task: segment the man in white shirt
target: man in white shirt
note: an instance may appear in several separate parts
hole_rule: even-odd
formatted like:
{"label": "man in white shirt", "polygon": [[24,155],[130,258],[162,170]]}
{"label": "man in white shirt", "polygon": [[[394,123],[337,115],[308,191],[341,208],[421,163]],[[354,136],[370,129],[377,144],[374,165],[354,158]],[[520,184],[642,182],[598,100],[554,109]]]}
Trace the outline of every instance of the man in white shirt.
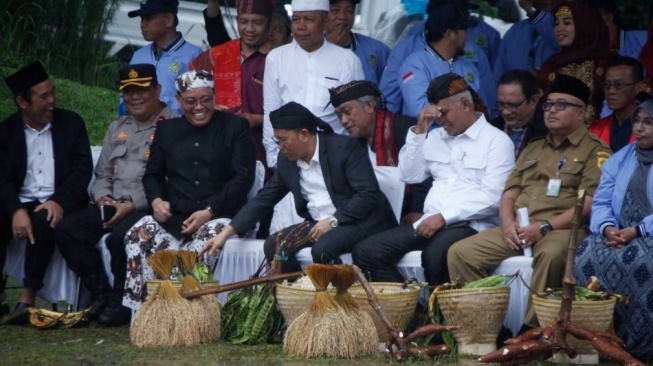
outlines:
{"label": "man in white shirt", "polygon": [[[274,128],[275,142],[279,147],[278,168],[271,180],[235,216],[229,225],[202,248],[200,255],[210,250],[212,255],[221,249],[228,238],[237,233],[246,233],[287,194],[292,193],[295,200],[295,208],[300,216],[311,224],[300,234],[299,238],[310,240],[299,248],[312,247],[313,263],[341,263],[339,255],[350,252],[355,244],[367,237],[398,223],[387,199],[379,189],[364,141],[334,134],[329,125],[315,116],[306,108],[293,101],[269,114]],[[302,270],[292,252],[284,252],[283,273]],[[265,242],[264,249],[269,260],[274,257],[277,233],[273,233]],[[293,225],[283,229],[282,240],[297,226]]]}
{"label": "man in white shirt", "polygon": [[[18,108],[16,112],[0,123],[0,266],[4,265],[6,246],[13,237],[16,241],[15,245],[24,245],[25,251],[23,289],[14,311],[18,323],[29,323],[29,315],[25,309],[34,306],[37,291],[43,286],[43,280],[55,246],[54,229],[62,218],[85,207],[89,201],[87,189],[92,173],[92,159],[88,137],[83,119],[74,112],[55,108],[56,98],[55,88],[42,64],[37,60],[4,79],[14,96],[14,101]],[[4,283],[0,280],[0,303],[4,300]]]}
{"label": "man in white shirt", "polygon": [[264,84],[264,120],[263,143],[265,147],[267,163],[270,168],[276,167],[279,150],[273,140],[273,130],[269,116],[271,112],[292,101],[299,103],[308,109],[316,116],[329,124],[336,133],[345,134],[345,130],[340,124],[333,108],[329,103],[329,89],[354,80],[364,80],[364,74],[360,60],[352,51],[327,42],[324,35],[329,8],[329,0],[293,0],[292,5],[293,14],[291,27],[294,39],[292,43],[276,48],[269,53],[266,60]]}
{"label": "man in white shirt", "polygon": [[[354,261],[373,281],[388,282],[402,282],[403,278],[395,266],[396,262],[409,251],[422,250],[422,265],[425,271],[425,276],[430,285],[437,285],[448,281],[447,262],[447,250],[454,243],[487,228],[498,226],[498,207],[504,183],[514,164],[513,144],[505,134],[488,123],[483,114],[476,112],[474,106],[474,92],[461,76],[450,72],[432,80],[426,92],[430,105],[420,111],[417,125],[409,130],[406,143],[399,153],[399,168],[402,180],[407,183],[419,183],[430,176],[434,181],[424,203],[424,215],[413,224],[403,224],[370,237],[356,245],[352,253]],[[429,131],[434,122],[443,127]]]}

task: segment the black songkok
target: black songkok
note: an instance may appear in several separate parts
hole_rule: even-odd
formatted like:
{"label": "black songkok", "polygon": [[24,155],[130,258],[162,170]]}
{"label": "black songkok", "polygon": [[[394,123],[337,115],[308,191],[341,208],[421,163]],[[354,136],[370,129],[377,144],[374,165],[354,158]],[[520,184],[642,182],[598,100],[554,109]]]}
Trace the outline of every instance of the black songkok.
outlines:
{"label": "black songkok", "polygon": [[590,96],[590,89],[585,83],[578,79],[574,77],[568,75],[562,74],[557,74],[549,91],[549,93],[561,93],[570,95],[576,97],[582,101],[583,103],[588,104]]}
{"label": "black songkok", "polygon": [[41,62],[39,61],[35,61],[22,68],[13,74],[5,78],[5,82],[15,97],[19,94],[27,91],[32,87],[40,83],[49,79],[49,77]]}
{"label": "black songkok", "polygon": [[306,129],[313,134],[318,128],[327,133],[332,133],[333,131],[331,126],[317,117],[309,110],[303,106],[295,102],[289,102],[278,109],[270,113],[270,119],[273,129],[295,130]]}
{"label": "black songkok", "polygon": [[368,96],[382,98],[382,93],[374,83],[364,80],[362,81],[355,81],[333,88],[329,89],[330,97],[330,101],[333,106],[336,107],[346,102]]}

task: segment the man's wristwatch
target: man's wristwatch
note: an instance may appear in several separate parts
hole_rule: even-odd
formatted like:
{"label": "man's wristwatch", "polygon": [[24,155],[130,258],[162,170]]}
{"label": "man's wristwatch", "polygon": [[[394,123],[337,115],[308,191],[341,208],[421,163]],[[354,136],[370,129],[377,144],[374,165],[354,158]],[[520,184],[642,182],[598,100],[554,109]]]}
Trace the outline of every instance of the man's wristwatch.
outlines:
{"label": "man's wristwatch", "polygon": [[330,221],[330,225],[332,228],[336,228],[338,226],[338,222],[337,218],[333,217],[331,217]]}
{"label": "man's wristwatch", "polygon": [[553,231],[553,229],[551,225],[548,221],[544,221],[541,223],[540,232],[542,236],[545,236],[552,231]]}
{"label": "man's wristwatch", "polygon": [[205,209],[209,212],[212,218],[215,216],[214,213],[214,212],[211,207],[212,206],[207,206]]}

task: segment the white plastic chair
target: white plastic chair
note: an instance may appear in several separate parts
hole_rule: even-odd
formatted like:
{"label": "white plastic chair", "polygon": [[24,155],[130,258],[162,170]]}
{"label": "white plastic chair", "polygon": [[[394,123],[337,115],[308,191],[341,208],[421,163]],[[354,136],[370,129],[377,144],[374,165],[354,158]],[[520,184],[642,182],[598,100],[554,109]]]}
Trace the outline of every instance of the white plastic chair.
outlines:
{"label": "white plastic chair", "polygon": [[[257,270],[265,257],[263,248],[264,240],[251,239],[245,238],[234,238],[226,241],[219,258],[217,266],[214,272],[213,279],[220,281],[220,285],[246,280],[250,278]],[[218,299],[224,304],[226,300],[228,293],[218,294]]]}

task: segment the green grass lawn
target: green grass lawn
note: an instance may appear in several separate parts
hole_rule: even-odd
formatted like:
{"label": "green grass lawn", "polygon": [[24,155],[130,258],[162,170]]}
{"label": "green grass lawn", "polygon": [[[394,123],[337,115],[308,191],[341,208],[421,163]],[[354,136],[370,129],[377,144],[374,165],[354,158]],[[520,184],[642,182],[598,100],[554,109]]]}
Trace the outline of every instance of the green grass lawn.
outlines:
{"label": "green grass lawn", "polygon": [[[308,359],[285,356],[281,344],[254,346],[232,345],[222,341],[190,347],[176,347],[138,348],[130,344],[129,327],[105,328],[91,324],[83,327],[70,329],[53,329],[41,330],[30,326],[5,325],[0,327],[0,365],[191,365],[208,364],[235,365],[355,365],[399,364],[383,356],[379,356],[353,360],[320,359]],[[482,365],[473,357],[444,356],[435,360],[412,360],[407,363],[412,365],[451,364],[470,366]],[[20,290],[11,288],[8,292],[8,303],[13,306],[17,300]],[[49,308],[49,304],[38,299],[37,306]],[[554,365],[551,363],[537,362],[530,365]],[[10,278],[9,285],[17,285],[16,281]],[[602,361],[603,366],[615,364]],[[60,308],[64,309],[66,304],[60,304]]]}
{"label": "green grass lawn", "polygon": [[[57,107],[71,110],[81,115],[85,121],[91,145],[101,145],[107,128],[111,122],[117,118],[117,111],[119,100],[119,95],[117,91],[96,87],[87,86],[64,79],[52,78],[53,82],[56,88],[57,96]],[[6,118],[17,110],[13,100],[13,96],[4,82],[0,82],[0,121]],[[15,71],[5,68],[0,68],[0,74],[3,78]]]}

